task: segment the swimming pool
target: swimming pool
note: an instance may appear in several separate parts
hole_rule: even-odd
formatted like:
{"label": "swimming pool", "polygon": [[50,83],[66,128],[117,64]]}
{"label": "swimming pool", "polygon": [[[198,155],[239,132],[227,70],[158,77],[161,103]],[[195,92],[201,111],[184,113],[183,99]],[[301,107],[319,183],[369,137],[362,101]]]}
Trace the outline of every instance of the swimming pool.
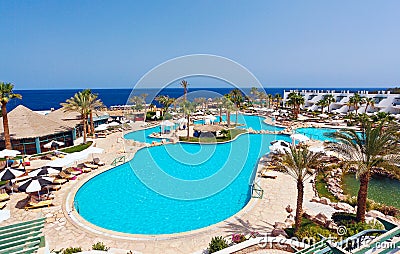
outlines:
{"label": "swimming pool", "polygon": [[320,128],[316,128],[310,127],[308,128],[300,128],[296,129],[296,133],[302,134],[310,138],[315,140],[326,141],[334,141],[334,139],[332,138],[327,137],[326,134],[331,133],[333,133],[337,131],[336,129]]}
{"label": "swimming pool", "polygon": [[238,137],[235,141],[218,145],[178,144],[146,148],[139,150],[131,161],[99,175],[91,179],[78,190],[75,197],[75,205],[80,215],[88,221],[98,226],[119,232],[139,234],[165,234],[183,232],[201,228],[214,224],[230,217],[238,212],[246,205],[250,198],[249,187],[258,158],[267,152],[269,144],[276,138],[288,140],[288,136],[262,135],[255,135],[245,134]]}
{"label": "swimming pool", "polygon": [[[259,130],[280,131],[284,129],[284,128],[267,124],[264,122],[264,118],[259,116],[245,115],[239,114],[238,122],[245,125],[239,128],[250,128],[250,127],[254,130]],[[124,138],[130,140],[134,140],[139,142],[150,143],[154,141],[159,141],[159,138],[153,138],[148,136],[155,132],[161,132],[161,126],[157,126],[150,128],[132,132],[125,134]],[[236,119],[236,115],[232,115],[231,118],[232,123],[234,123]],[[194,122],[197,124],[202,124],[204,120],[198,120]],[[222,115],[223,121],[226,121],[226,115]],[[219,123],[219,117],[218,115],[215,123]]]}

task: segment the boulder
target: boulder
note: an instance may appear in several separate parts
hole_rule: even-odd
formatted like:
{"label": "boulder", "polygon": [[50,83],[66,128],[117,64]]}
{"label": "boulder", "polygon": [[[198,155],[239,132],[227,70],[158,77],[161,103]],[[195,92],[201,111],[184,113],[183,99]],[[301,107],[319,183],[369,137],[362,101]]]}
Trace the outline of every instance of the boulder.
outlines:
{"label": "boulder", "polygon": [[287,227],[285,223],[279,222],[275,222],[274,228],[277,229],[283,229]]}
{"label": "boulder", "polygon": [[326,224],[328,220],[327,216],[325,214],[321,213],[320,213],[316,215],[313,221],[321,225],[326,225]]}
{"label": "boulder", "polygon": [[325,227],[331,230],[337,230],[338,226],[334,221],[330,220],[328,220],[325,225]]}
{"label": "boulder", "polygon": [[367,212],[368,215],[374,218],[379,217],[384,217],[386,216],[382,213],[376,210],[369,210],[371,211]]}
{"label": "boulder", "polygon": [[330,199],[326,198],[327,197],[323,197],[320,199],[320,203],[327,205],[329,205],[331,203]]}
{"label": "boulder", "polygon": [[275,237],[282,236],[286,238],[287,237],[289,236],[287,234],[283,229],[275,228],[271,233],[273,237]]}
{"label": "boulder", "polygon": [[286,228],[287,227],[292,227],[295,223],[296,222],[292,219],[287,218],[285,221]]}
{"label": "boulder", "polygon": [[319,203],[320,202],[320,198],[318,197],[313,197],[311,201],[309,202],[315,202]]}

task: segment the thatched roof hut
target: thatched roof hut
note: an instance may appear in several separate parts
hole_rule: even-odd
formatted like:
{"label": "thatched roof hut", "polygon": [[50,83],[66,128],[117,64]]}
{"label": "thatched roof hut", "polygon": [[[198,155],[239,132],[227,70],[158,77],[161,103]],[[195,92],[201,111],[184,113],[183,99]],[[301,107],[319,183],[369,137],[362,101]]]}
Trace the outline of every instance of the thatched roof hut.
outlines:
{"label": "thatched roof hut", "polygon": [[[11,139],[18,139],[33,138],[40,137],[62,132],[70,131],[73,129],[63,123],[59,121],[55,121],[51,119],[44,115],[35,112],[22,105],[20,105],[8,113],[8,119],[9,123],[10,135]],[[0,126],[0,138],[4,140],[4,131],[2,123]]]}
{"label": "thatched roof hut", "polygon": [[204,132],[215,132],[220,131],[226,128],[222,127],[224,126],[216,125],[195,125],[194,128],[195,131]]}
{"label": "thatched roof hut", "polygon": [[[70,127],[74,128],[81,124],[83,122],[82,121],[78,112],[69,112],[71,111],[64,112],[63,108],[61,108],[50,112],[45,116],[55,121],[62,122],[66,125]],[[100,124],[104,123],[109,118],[109,114],[107,112],[101,111],[94,111],[93,115],[93,119],[96,124],[96,121],[103,121]]]}

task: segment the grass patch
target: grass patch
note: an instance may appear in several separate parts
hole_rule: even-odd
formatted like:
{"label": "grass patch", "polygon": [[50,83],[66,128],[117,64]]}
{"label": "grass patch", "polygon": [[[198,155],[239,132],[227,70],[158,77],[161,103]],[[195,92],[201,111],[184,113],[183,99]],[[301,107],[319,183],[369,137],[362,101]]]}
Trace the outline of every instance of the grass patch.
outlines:
{"label": "grass patch", "polygon": [[328,198],[333,202],[339,202],[338,198],[335,197],[327,188],[327,184],[325,180],[326,175],[325,174],[324,172],[319,171],[316,177],[315,182],[316,180],[315,185],[316,189],[320,197],[324,197]]}
{"label": "grass patch", "polygon": [[337,236],[336,233],[329,230],[324,227],[319,225],[308,219],[304,218],[303,217],[302,222],[300,228],[296,234],[294,234],[294,228],[286,228],[285,231],[288,235],[290,237],[296,237],[300,239],[300,241],[303,239],[307,238],[311,238],[317,241],[321,240],[320,234],[326,237],[333,236]]}
{"label": "grass patch", "polygon": [[186,136],[180,136],[179,139],[181,141],[185,141],[201,143],[213,143],[224,142],[229,141],[237,137],[238,135],[246,132],[246,130],[242,129],[229,129],[227,135],[223,137],[219,137],[215,138],[216,137],[204,137],[200,138],[196,137],[189,137],[189,139],[186,138]]}
{"label": "grass patch", "polygon": [[90,142],[85,143],[70,147],[63,149],[59,150],[62,152],[69,153],[79,152],[84,150],[91,146],[93,142],[92,141],[88,141]]}

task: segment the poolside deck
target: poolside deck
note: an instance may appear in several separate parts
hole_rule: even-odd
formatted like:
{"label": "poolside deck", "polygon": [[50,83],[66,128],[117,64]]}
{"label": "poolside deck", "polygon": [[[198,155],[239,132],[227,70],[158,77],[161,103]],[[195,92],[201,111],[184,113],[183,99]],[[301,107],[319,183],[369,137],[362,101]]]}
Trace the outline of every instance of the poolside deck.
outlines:
{"label": "poolside deck", "polygon": [[[275,222],[279,221],[283,222],[288,214],[284,209],[289,205],[294,208],[296,204],[296,185],[290,176],[279,173],[276,179],[261,179],[260,184],[264,191],[264,199],[252,199],[246,207],[249,211],[246,213],[240,212],[232,218],[213,226],[198,230],[192,233],[175,234],[164,240],[146,238],[134,240],[126,240],[95,234],[77,225],[71,221],[65,209],[65,198],[71,190],[79,182],[97,173],[95,171],[79,177],[77,181],[71,181],[62,186],[61,190],[57,191],[52,207],[26,211],[23,208],[23,200],[28,196],[24,193],[17,193],[12,196],[8,206],[11,211],[11,218],[0,225],[5,225],[21,221],[32,219],[42,216],[47,217],[44,231],[49,248],[57,250],[68,247],[80,247],[84,250],[90,249],[93,244],[100,241],[109,247],[135,251],[143,253],[191,253],[205,249],[213,236],[221,235],[226,236],[236,233],[255,231],[262,233],[271,231]],[[124,143],[119,141],[122,133],[114,133],[105,138],[96,140],[97,146],[106,149],[100,157],[102,161],[106,162],[106,166],[99,170],[107,170],[113,159],[124,151]],[[305,200],[309,200],[313,197],[312,184],[307,183],[305,187]],[[140,128],[138,124],[135,128]]]}

